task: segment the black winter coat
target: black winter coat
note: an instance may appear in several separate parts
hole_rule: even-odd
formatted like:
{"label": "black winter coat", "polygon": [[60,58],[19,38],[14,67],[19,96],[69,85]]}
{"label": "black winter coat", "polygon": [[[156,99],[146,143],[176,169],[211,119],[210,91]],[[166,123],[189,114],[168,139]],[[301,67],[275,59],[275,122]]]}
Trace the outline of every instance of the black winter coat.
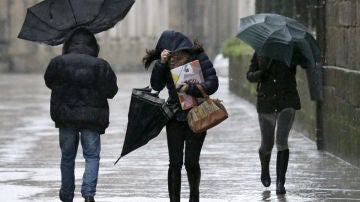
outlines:
{"label": "black winter coat", "polygon": [[299,95],[297,90],[296,75],[296,64],[293,64],[289,67],[282,62],[261,57],[257,57],[256,53],[252,56],[250,67],[247,74],[247,79],[251,82],[258,82],[257,91],[257,111],[260,113],[269,113],[278,112],[286,108],[293,108],[296,110],[300,109],[301,107]]}
{"label": "black winter coat", "polygon": [[[161,64],[159,59],[157,60],[152,71],[151,80],[151,85],[154,90],[159,91],[163,90],[166,85],[169,93],[169,97],[168,101],[171,103],[176,103],[179,107],[181,109],[175,86],[172,79],[169,66],[165,64]],[[204,78],[204,82],[200,83],[208,95],[215,93],[218,88],[218,78],[215,70],[212,63],[208,57],[203,51],[199,53],[191,53],[187,61],[188,62],[195,60],[199,60],[202,72]],[[156,51],[161,52],[165,49],[172,51],[189,50],[193,48],[193,45],[190,39],[182,34],[182,33],[171,30],[163,32],[158,42],[156,47]],[[195,84],[189,84],[189,87],[186,93],[195,97],[203,97]],[[175,116],[177,120],[182,121],[186,121],[187,111],[182,111],[180,110]]]}
{"label": "black winter coat", "polygon": [[64,54],[53,58],[48,66],[44,77],[46,85],[52,90],[51,97],[51,116],[57,127],[74,127],[80,129],[88,129],[96,131],[103,135],[109,124],[109,108],[107,99],[114,97],[118,90],[117,83],[117,79],[115,74],[108,63],[104,60],[97,57],[98,49],[97,43],[95,38],[91,33],[78,36],[70,37],[68,41],[64,44]]}

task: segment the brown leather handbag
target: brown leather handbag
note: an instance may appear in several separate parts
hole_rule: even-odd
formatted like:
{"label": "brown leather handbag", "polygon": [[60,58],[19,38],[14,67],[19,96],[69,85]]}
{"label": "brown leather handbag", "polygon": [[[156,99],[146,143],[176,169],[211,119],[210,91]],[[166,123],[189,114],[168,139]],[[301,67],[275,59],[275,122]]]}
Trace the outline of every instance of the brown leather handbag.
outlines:
{"label": "brown leather handbag", "polygon": [[211,99],[206,93],[201,85],[197,84],[197,86],[201,93],[204,99],[204,101],[199,105],[198,106],[194,106],[189,112],[187,117],[188,119],[188,124],[191,130],[195,133],[200,133],[205,131],[217,125],[229,117],[226,109],[222,103],[222,101],[218,99]]}

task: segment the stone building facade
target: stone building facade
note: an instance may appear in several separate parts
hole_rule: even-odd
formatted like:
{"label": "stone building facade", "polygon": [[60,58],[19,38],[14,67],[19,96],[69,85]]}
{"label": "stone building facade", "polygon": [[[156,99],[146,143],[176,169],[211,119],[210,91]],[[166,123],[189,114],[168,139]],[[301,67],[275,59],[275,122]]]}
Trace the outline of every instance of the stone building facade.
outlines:
{"label": "stone building facade", "polygon": [[[209,55],[213,58],[220,50],[220,45],[224,39],[235,35],[239,22],[239,17],[254,13],[255,4],[253,0],[229,0],[225,1],[215,0],[150,0],[136,0],[134,5],[124,20],[120,22],[112,29],[106,32],[97,35],[101,49],[101,56],[110,61],[113,67],[118,71],[139,71],[141,68],[141,59],[144,54],[145,50],[153,48],[162,31],[166,29],[175,29],[185,33],[194,39],[197,38],[203,43]],[[16,38],[23,23],[27,8],[41,0],[0,0],[0,71],[5,72],[41,72],[45,69],[48,62],[53,56],[61,53],[61,46],[52,47],[22,40]]]}
{"label": "stone building facade", "polygon": [[8,60],[9,56],[8,52],[9,40],[9,29],[8,12],[7,12],[9,4],[9,1],[0,1],[0,72],[7,71],[10,69],[10,60]]}
{"label": "stone building facade", "polygon": [[115,69],[119,71],[138,71],[142,69],[141,61],[146,49],[151,49],[155,47],[158,38],[162,32],[167,29],[172,29],[180,31],[186,34],[192,39],[198,39],[204,46],[209,56],[213,59],[217,53],[219,53],[222,42],[227,38],[235,35],[239,25],[239,17],[253,14],[255,9],[255,0],[226,0],[228,1],[212,0],[205,1],[199,0],[154,0],[150,1],[146,0],[137,0],[132,9],[124,21],[120,22],[116,27],[109,31],[98,35],[102,46],[102,55],[112,62]]}
{"label": "stone building facade", "polygon": [[47,64],[52,57],[61,51],[58,47],[51,47],[17,39],[17,36],[21,28],[26,12],[26,8],[40,1],[38,0],[22,0],[18,1],[8,0],[2,0],[0,3],[0,72],[33,72],[45,69]]}

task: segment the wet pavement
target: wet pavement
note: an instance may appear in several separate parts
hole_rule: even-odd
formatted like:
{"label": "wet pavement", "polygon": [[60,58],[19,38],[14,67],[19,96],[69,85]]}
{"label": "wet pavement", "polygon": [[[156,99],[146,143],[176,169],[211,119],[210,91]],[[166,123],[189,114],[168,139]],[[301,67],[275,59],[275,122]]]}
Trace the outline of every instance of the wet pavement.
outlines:
{"label": "wet pavement", "polygon": [[[227,79],[221,78],[220,90],[213,97],[220,97],[227,107],[230,115],[229,119],[209,131],[203,147],[201,158],[202,178],[200,189],[201,201],[206,202],[279,201],[360,201],[360,169],[328,153],[317,151],[315,142],[311,141],[298,132],[292,131],[289,139],[290,151],[290,159],[286,182],[287,194],[279,197],[275,193],[275,172],[276,148],[274,148],[270,167],[273,184],[268,188],[264,188],[259,180],[260,166],[257,153],[260,137],[256,111],[253,105],[230,93],[228,89]],[[58,145],[58,132],[49,116],[49,106],[50,92],[44,85],[42,75],[0,75],[0,193],[1,201],[9,202],[28,201],[44,202],[51,201],[58,201],[57,195],[60,184],[60,172],[59,168],[60,152]],[[166,140],[164,131],[147,145],[129,154],[119,161],[118,165],[113,165],[121,150],[127,122],[127,115],[132,87],[145,87],[149,81],[149,74],[118,74],[119,93],[110,102],[111,114],[110,125],[102,139],[102,150],[100,171],[96,198],[96,202],[163,202],[168,201],[167,184],[167,175],[168,161]],[[81,177],[84,165],[80,147],[76,163],[76,187],[75,202],[83,201],[80,194]],[[182,201],[186,201],[189,193],[185,171],[183,168],[182,187]],[[166,97],[166,91],[160,95]]]}

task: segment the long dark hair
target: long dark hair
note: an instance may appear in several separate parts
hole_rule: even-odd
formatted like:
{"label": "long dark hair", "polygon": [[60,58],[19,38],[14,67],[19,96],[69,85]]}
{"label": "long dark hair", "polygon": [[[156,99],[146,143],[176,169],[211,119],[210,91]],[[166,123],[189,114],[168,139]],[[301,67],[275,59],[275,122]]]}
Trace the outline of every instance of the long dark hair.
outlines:
{"label": "long dark hair", "polygon": [[145,69],[148,69],[151,64],[154,60],[160,59],[161,56],[159,55],[162,54],[158,52],[154,49],[150,50],[146,49],[146,53],[142,60],[142,61],[144,65]]}
{"label": "long dark hair", "polygon": [[[146,49],[145,54],[145,55],[142,60],[142,61],[144,65],[145,69],[148,69],[153,61],[159,59],[160,59],[161,55],[162,54],[154,49],[150,50]],[[183,50],[188,52],[191,54],[198,54],[205,51],[204,50],[203,45],[201,44],[199,40],[195,39],[193,43],[194,44],[192,48],[187,50]]]}

